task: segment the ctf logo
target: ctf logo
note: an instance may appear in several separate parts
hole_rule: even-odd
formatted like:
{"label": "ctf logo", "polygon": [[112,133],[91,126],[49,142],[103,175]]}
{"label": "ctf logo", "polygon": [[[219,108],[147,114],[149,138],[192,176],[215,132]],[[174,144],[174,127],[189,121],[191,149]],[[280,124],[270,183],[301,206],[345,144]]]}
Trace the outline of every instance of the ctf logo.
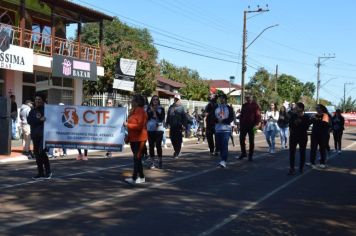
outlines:
{"label": "ctf logo", "polygon": [[0,32],[0,49],[3,53],[4,52],[9,49],[10,45],[10,38],[9,34],[4,27]]}
{"label": "ctf logo", "polygon": [[65,109],[62,116],[62,122],[65,127],[69,128],[73,128],[78,125],[79,119],[78,114],[77,116],[76,109],[74,108],[67,107],[69,108],[65,108]]}

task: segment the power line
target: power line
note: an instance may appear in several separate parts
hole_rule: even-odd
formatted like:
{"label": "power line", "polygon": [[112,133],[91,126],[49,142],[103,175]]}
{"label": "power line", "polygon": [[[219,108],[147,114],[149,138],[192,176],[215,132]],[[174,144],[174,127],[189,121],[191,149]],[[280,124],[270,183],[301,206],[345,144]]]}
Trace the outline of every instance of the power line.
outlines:
{"label": "power line", "polygon": [[155,45],[171,49],[182,52],[190,54],[199,56],[208,58],[217,60],[222,61],[228,62],[236,64],[242,64],[236,61],[233,61],[220,58],[210,56],[186,50],[173,47],[170,46],[157,43],[152,43]]}

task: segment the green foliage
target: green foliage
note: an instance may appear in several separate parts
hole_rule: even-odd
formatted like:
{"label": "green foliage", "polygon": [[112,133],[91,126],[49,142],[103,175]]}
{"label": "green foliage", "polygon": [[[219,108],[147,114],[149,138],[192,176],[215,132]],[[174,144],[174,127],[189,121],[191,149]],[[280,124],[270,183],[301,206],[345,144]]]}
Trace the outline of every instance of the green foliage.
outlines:
{"label": "green foliage", "polygon": [[208,96],[209,92],[209,87],[207,82],[201,79],[198,72],[194,70],[184,67],[179,68],[165,60],[162,60],[159,66],[160,70],[160,74],[169,79],[185,84],[185,88],[184,86],[180,91],[185,98],[189,100],[206,100]]}
{"label": "green foliage", "polygon": [[[294,77],[294,76],[283,74],[277,77],[277,80],[274,74],[270,74],[268,71],[261,67],[250,80],[246,87],[256,99],[262,110],[267,110],[271,102],[276,103],[280,107],[284,101],[295,102],[302,101],[305,105],[311,109],[315,106],[315,102],[313,98],[315,90],[315,85],[310,82],[304,84]],[[325,104],[328,104],[328,101],[324,100]]]}
{"label": "green foliage", "polygon": [[[88,94],[96,92],[111,92],[115,71],[116,60],[120,58],[134,59],[138,61],[135,84],[135,92],[146,94],[150,94],[155,90],[156,63],[157,55],[158,53],[156,49],[153,45],[153,40],[147,29],[138,29],[130,27],[115,18],[112,22],[104,21],[104,56],[102,65],[105,71],[105,75],[96,82],[86,81],[84,83],[84,93]],[[98,46],[99,44],[99,25],[94,23],[88,23],[83,26],[82,33],[82,41],[85,43]]]}
{"label": "green foliage", "polygon": [[355,111],[356,109],[356,99],[352,99],[352,98],[350,95],[346,100],[346,101],[343,99],[342,98],[340,102],[337,107],[337,108],[341,109],[344,112],[348,112]]}

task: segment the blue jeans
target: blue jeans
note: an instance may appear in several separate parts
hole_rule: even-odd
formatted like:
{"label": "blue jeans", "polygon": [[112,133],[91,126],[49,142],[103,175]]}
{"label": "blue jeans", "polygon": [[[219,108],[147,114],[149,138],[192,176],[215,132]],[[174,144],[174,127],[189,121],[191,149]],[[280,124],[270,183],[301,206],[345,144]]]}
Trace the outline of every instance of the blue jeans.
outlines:
{"label": "blue jeans", "polygon": [[284,127],[286,128],[280,128],[280,134],[281,144],[282,148],[285,148],[288,142],[287,143],[289,132],[289,127]]}
{"label": "blue jeans", "polygon": [[18,138],[17,135],[17,129],[16,124],[17,126],[17,120],[11,119],[12,123],[12,139],[17,139]]}
{"label": "blue jeans", "polygon": [[268,130],[270,131],[265,131],[265,136],[268,144],[271,149],[274,150],[275,148],[275,140],[276,130]]}
{"label": "blue jeans", "polygon": [[231,133],[232,132],[221,132],[217,131],[215,135],[216,135],[216,140],[218,144],[220,153],[221,160],[226,161],[227,161],[228,155],[228,145]]}

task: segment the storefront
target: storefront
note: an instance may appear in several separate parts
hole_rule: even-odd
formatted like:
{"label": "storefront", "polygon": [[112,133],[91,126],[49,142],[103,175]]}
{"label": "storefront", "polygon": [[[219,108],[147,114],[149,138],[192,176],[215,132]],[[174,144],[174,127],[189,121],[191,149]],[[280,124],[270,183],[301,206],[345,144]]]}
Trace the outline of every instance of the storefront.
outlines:
{"label": "storefront", "polygon": [[[49,104],[63,103],[68,104],[81,104],[83,95],[83,80],[97,80],[98,76],[104,76],[104,69],[101,65],[103,42],[103,20],[112,20],[112,17],[99,12],[68,1],[62,0],[55,1],[49,0],[15,1],[0,0],[0,96],[6,96],[15,95],[18,106],[29,99],[33,100],[35,93],[40,92],[46,94]],[[97,22],[99,26],[98,44],[93,46],[81,43],[81,28],[83,23],[92,23]],[[77,66],[72,75],[60,74],[56,73],[56,69],[59,65],[55,63],[58,58],[73,62],[73,68]],[[66,34],[66,25],[77,24],[77,40],[68,40]]]}

